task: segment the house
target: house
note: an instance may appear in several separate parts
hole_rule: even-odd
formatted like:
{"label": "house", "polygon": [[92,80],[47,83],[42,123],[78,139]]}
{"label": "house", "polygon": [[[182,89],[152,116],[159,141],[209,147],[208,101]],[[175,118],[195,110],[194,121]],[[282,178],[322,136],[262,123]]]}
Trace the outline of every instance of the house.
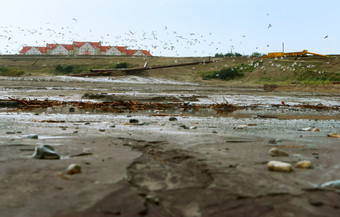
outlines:
{"label": "house", "polygon": [[47,46],[48,54],[53,55],[72,55],[74,50],[73,45],[61,44],[47,44]]}
{"label": "house", "polygon": [[126,55],[129,56],[152,56],[149,51],[143,50],[126,50]]}
{"label": "house", "polygon": [[73,42],[74,50],[74,54],[77,55],[98,55],[100,54],[100,50],[101,44],[100,42]]}
{"label": "house", "polygon": [[122,46],[102,46],[100,42],[77,42],[75,41],[71,44],[47,44],[46,47],[36,47],[26,46],[21,49],[20,54],[27,55],[111,55],[115,56],[115,55],[138,56],[152,56],[149,51],[145,50],[130,50],[126,48],[128,47]]}
{"label": "house", "polygon": [[101,54],[104,55],[126,55],[126,47],[109,46],[102,46],[100,47],[101,51]]}
{"label": "house", "polygon": [[20,54],[33,55],[37,55],[46,54],[47,52],[47,51],[46,47],[33,47],[25,46],[20,52]]}

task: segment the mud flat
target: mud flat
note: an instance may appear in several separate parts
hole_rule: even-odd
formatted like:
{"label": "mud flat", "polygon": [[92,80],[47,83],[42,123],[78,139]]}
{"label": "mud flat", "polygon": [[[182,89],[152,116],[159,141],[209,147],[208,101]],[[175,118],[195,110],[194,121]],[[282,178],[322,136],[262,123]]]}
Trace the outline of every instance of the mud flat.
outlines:
{"label": "mud flat", "polygon": [[[29,77],[16,78],[0,77],[0,165],[0,216],[193,216],[339,216],[340,196],[338,187],[321,187],[324,183],[340,179],[339,138],[326,136],[334,132],[340,133],[340,93],[266,91],[261,87],[233,87],[164,80],[133,76],[109,78]],[[32,158],[35,148],[42,145],[50,145],[62,157],[57,160]],[[293,166],[292,172],[276,172],[268,169],[267,163],[272,160],[286,162]],[[81,166],[81,173],[68,175],[65,170],[71,163]],[[307,169],[295,168],[296,163],[303,160],[311,161],[312,167]],[[288,155],[274,157],[267,152],[275,147]],[[111,110],[103,109],[104,103],[122,103]],[[39,101],[41,105],[29,106],[32,101]],[[98,107],[86,107],[87,103]],[[213,109],[219,105],[224,105],[219,109]],[[229,109],[231,105],[238,109]]]}

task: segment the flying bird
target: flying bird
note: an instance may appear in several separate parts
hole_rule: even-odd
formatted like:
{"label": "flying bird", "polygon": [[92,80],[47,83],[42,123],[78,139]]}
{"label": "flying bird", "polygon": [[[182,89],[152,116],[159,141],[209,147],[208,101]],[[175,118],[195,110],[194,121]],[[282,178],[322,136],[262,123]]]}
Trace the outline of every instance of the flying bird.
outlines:
{"label": "flying bird", "polygon": [[328,38],[328,35],[327,35],[323,38],[326,39]]}
{"label": "flying bird", "polygon": [[73,18],[72,20],[76,21],[77,23],[77,19]]}
{"label": "flying bird", "polygon": [[272,25],[270,23],[268,26],[268,29],[272,27]]}

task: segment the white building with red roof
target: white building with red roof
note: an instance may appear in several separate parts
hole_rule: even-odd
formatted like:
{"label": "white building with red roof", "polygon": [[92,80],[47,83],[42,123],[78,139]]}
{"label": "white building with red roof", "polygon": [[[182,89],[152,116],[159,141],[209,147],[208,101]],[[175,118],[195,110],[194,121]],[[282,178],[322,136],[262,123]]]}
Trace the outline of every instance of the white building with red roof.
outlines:
{"label": "white building with red roof", "polygon": [[128,47],[122,46],[102,46],[100,42],[76,42],[76,41],[71,44],[47,44],[46,47],[37,47],[25,46],[20,52],[20,54],[27,55],[40,55],[44,54],[53,55],[116,55],[137,56],[152,56],[149,51],[143,50],[130,50],[126,48]]}
{"label": "white building with red roof", "polygon": [[39,55],[46,54],[47,52],[47,51],[46,47],[33,47],[25,46],[20,52],[20,54],[33,55]]}

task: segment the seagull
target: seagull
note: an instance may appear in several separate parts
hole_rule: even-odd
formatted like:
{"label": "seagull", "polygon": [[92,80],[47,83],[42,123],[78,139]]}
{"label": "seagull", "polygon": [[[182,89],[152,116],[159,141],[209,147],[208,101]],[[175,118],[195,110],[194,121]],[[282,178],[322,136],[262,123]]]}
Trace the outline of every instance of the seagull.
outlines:
{"label": "seagull", "polygon": [[77,23],[77,19],[73,18],[72,20],[76,21]]}
{"label": "seagull", "polygon": [[268,25],[268,29],[273,26],[270,24]]}
{"label": "seagull", "polygon": [[328,35],[327,35],[323,38],[326,39],[328,38]]}

